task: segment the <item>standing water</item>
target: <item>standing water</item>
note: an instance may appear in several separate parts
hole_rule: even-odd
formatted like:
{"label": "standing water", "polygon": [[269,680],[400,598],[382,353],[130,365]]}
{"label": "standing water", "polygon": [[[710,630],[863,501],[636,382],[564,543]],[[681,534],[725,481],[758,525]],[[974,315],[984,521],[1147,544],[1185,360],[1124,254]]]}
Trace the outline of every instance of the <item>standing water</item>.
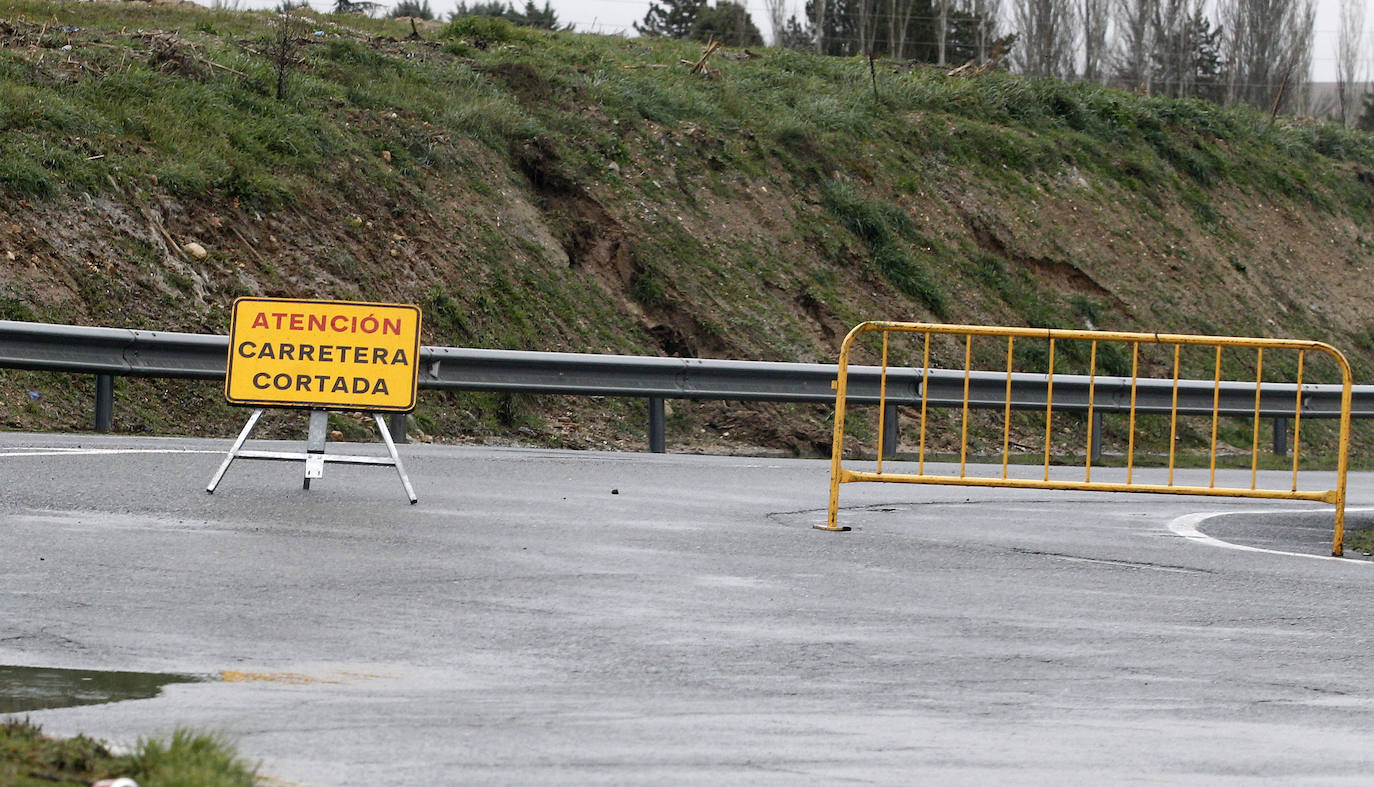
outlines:
{"label": "standing water", "polygon": [[187,674],[98,671],[0,665],[0,714],[151,698],[159,694],[163,686],[176,683],[198,682],[203,678]]}

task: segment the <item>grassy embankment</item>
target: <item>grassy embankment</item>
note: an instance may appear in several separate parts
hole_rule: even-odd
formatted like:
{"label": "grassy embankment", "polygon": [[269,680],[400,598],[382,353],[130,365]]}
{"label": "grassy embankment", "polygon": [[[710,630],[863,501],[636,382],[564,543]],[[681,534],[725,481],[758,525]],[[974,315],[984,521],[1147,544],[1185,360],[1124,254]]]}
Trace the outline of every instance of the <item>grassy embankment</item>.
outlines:
{"label": "grassy embankment", "polygon": [[[416,41],[407,22],[309,14],[290,24],[265,12],[27,0],[0,9],[0,189],[12,205],[0,227],[0,255],[15,254],[0,284],[0,314],[15,318],[222,332],[233,297],[254,294],[411,301],[426,308],[426,342],[449,345],[814,361],[831,360],[843,331],[862,319],[881,318],[1319,338],[1351,351],[1360,376],[1374,369],[1374,326],[1347,284],[1368,274],[1373,143],[1368,135],[1318,123],[1272,120],[1256,112],[995,73],[951,77],[942,70],[775,51],[721,53],[702,75],[681,64],[700,55],[696,44],[542,32],[475,20],[426,29]],[[415,426],[439,438],[509,436],[557,446],[640,445],[639,403],[465,394],[424,397]],[[737,442],[820,452],[828,441],[825,407],[712,404],[674,407],[669,436],[675,450]],[[228,433],[239,419],[208,385],[122,384],[119,427],[127,431]],[[89,383],[10,374],[0,404],[10,427],[86,426]],[[1228,354],[1223,374],[1253,380],[1253,360]],[[937,365],[960,366],[963,348],[944,342],[933,348]],[[1184,376],[1211,377],[1211,358],[1184,354]],[[1003,348],[978,343],[974,361],[1001,369]],[[1270,358],[1265,379],[1291,379],[1294,358]],[[1061,353],[1056,371],[1082,371],[1087,353]],[[1043,349],[1018,348],[1018,369],[1044,363]],[[195,261],[176,249],[188,239],[210,248],[209,258]],[[1142,426],[1146,446],[1161,451],[1168,429]],[[975,424],[975,440],[997,439],[991,414]],[[1124,354],[1104,351],[1102,370],[1122,374]],[[1110,422],[1108,449],[1125,444],[1124,426]],[[1168,374],[1168,358],[1146,358],[1148,372]],[[1229,427],[1228,442],[1249,446],[1244,427]],[[858,423],[857,443],[871,445],[873,428]],[[1015,428],[1034,434],[1030,413]]]}

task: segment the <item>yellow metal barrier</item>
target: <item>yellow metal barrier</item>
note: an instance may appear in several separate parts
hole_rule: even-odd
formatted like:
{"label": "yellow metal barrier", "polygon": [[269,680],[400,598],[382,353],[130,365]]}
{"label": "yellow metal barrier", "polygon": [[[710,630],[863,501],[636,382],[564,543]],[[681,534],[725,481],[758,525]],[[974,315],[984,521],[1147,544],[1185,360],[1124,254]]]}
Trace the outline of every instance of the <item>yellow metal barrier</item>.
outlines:
{"label": "yellow metal barrier", "polygon": [[[884,482],[1045,489],[1115,491],[1315,501],[1336,506],[1332,555],[1342,555],[1351,409],[1352,377],[1348,361],[1340,351],[1325,343],[1300,340],[890,322],[864,322],[853,328],[842,343],[838,364],[828,519],[822,530],[849,530],[838,523],[839,484],[854,482]],[[1342,387],[1335,489],[1299,489],[1303,381],[1307,353],[1329,355],[1340,374]],[[1082,481],[1051,478],[1056,345],[1068,341],[1088,342],[1086,467]],[[1253,422],[1249,488],[1217,485],[1218,431],[1222,385],[1222,348],[1253,350],[1255,371]],[[1180,363],[1183,347],[1215,348],[1212,382],[1208,486],[1175,484],[1176,444],[1179,438]],[[1293,430],[1291,483],[1285,489],[1258,486],[1259,432],[1266,349],[1296,352],[1296,376],[1292,406]],[[883,445],[888,414],[889,336],[895,333],[922,336],[920,376],[919,433],[915,473],[884,472],[883,463],[890,447]],[[1005,402],[1002,407],[1000,475],[973,475],[969,459],[970,397],[975,337],[1006,340],[1005,376]],[[1095,398],[1099,385],[1099,346],[1107,342],[1130,347],[1128,426],[1124,483],[1093,480],[1094,413],[1102,409]],[[882,333],[876,472],[849,470],[842,465],[850,355],[857,339],[870,332]],[[1010,476],[1014,361],[1017,338],[1046,341],[1046,366],[1033,371],[1044,375],[1044,406],[1043,467],[1039,478],[1019,478]],[[1141,346],[1172,349],[1172,386],[1166,483],[1137,482],[1137,392],[1141,385]],[[958,475],[927,474],[931,337],[949,337],[963,357],[963,392],[959,421]]]}

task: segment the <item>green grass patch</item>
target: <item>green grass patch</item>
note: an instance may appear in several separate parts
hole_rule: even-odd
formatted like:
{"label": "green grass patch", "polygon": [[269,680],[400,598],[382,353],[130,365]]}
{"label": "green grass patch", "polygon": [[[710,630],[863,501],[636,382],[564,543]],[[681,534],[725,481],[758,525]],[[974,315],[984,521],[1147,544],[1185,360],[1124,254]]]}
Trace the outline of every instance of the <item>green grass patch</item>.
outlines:
{"label": "green grass patch", "polygon": [[861,196],[849,185],[832,181],[825,184],[823,203],[832,216],[859,239],[867,249],[872,263],[881,275],[899,291],[926,304],[937,317],[943,317],[948,312],[948,305],[939,283],[924,260],[935,256],[936,244],[920,235],[916,224],[906,212],[891,204]]}
{"label": "green grass patch", "polygon": [[258,783],[256,768],[244,761],[221,736],[178,729],[168,740],[141,739],[131,754],[116,755],[102,742],[83,736],[58,740],[43,735],[39,727],[26,721],[12,720],[0,724],[0,783],[17,787],[87,786],[96,780],[125,776],[150,787],[252,787]]}
{"label": "green grass patch", "polygon": [[1374,555],[1374,528],[1346,529],[1344,541],[1344,550],[1366,556]]}
{"label": "green grass patch", "polygon": [[[276,100],[273,44],[276,19],[271,13],[29,1],[10,4],[23,44],[72,46],[67,59],[84,65],[72,74],[9,51],[0,55],[0,188],[16,195],[50,197],[66,190],[101,190],[110,176],[129,182],[154,173],[177,194],[214,193],[270,205],[292,199],[325,164],[365,152],[379,135],[396,137],[418,167],[441,167],[448,163],[435,132],[469,136],[496,150],[539,134],[579,137],[615,131],[588,121],[582,108],[594,104],[613,119],[669,127],[685,124],[771,142],[815,183],[833,174],[833,167],[877,169],[859,154],[886,140],[1010,182],[1071,166],[1142,192],[1195,185],[1188,202],[1208,222],[1206,190],[1232,185],[1366,212],[1374,201],[1349,172],[1324,166],[1324,161],[1374,166],[1374,143],[1367,134],[1324,123],[1273,123],[1254,110],[1133,94],[1096,85],[1027,78],[1000,72],[950,80],[940,69],[880,67],[875,98],[866,62],[770,49],[762,58],[713,61],[715,79],[689,73],[679,62],[700,55],[697,42],[619,38],[525,29],[501,19],[467,16],[429,32],[430,41],[408,41],[405,22],[297,11],[303,36],[291,42],[289,96]],[[170,31],[161,38],[128,34],[137,29]],[[52,33],[53,23],[80,28],[75,32]]]}

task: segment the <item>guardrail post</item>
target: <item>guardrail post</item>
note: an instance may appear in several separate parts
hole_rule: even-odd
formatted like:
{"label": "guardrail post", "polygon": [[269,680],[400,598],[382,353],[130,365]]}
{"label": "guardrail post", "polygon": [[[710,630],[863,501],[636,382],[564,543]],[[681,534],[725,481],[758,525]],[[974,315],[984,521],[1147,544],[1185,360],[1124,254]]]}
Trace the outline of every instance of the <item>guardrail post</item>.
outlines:
{"label": "guardrail post", "polygon": [[105,374],[99,374],[95,376],[96,383],[94,425],[95,431],[104,433],[112,431],[113,419],[114,393],[114,380],[113,375]]}
{"label": "guardrail post", "polygon": [[661,397],[648,397],[648,415],[649,449],[652,453],[666,453],[665,426],[665,400]]}
{"label": "guardrail post", "polygon": [[884,449],[884,459],[894,458],[897,452],[899,432],[898,421],[898,405],[894,403],[887,403],[884,407],[883,425],[884,424],[882,440]]}
{"label": "guardrail post", "polygon": [[1273,419],[1273,452],[1277,457],[1287,457],[1287,418],[1277,417]]}
{"label": "guardrail post", "polygon": [[407,443],[407,422],[408,414],[401,412],[390,414],[388,425],[390,434],[394,443],[401,444]]}
{"label": "guardrail post", "polygon": [[1102,457],[1102,447],[1103,415],[1101,411],[1095,410],[1092,415],[1092,443],[1090,447],[1091,454],[1093,461],[1100,461]]}

